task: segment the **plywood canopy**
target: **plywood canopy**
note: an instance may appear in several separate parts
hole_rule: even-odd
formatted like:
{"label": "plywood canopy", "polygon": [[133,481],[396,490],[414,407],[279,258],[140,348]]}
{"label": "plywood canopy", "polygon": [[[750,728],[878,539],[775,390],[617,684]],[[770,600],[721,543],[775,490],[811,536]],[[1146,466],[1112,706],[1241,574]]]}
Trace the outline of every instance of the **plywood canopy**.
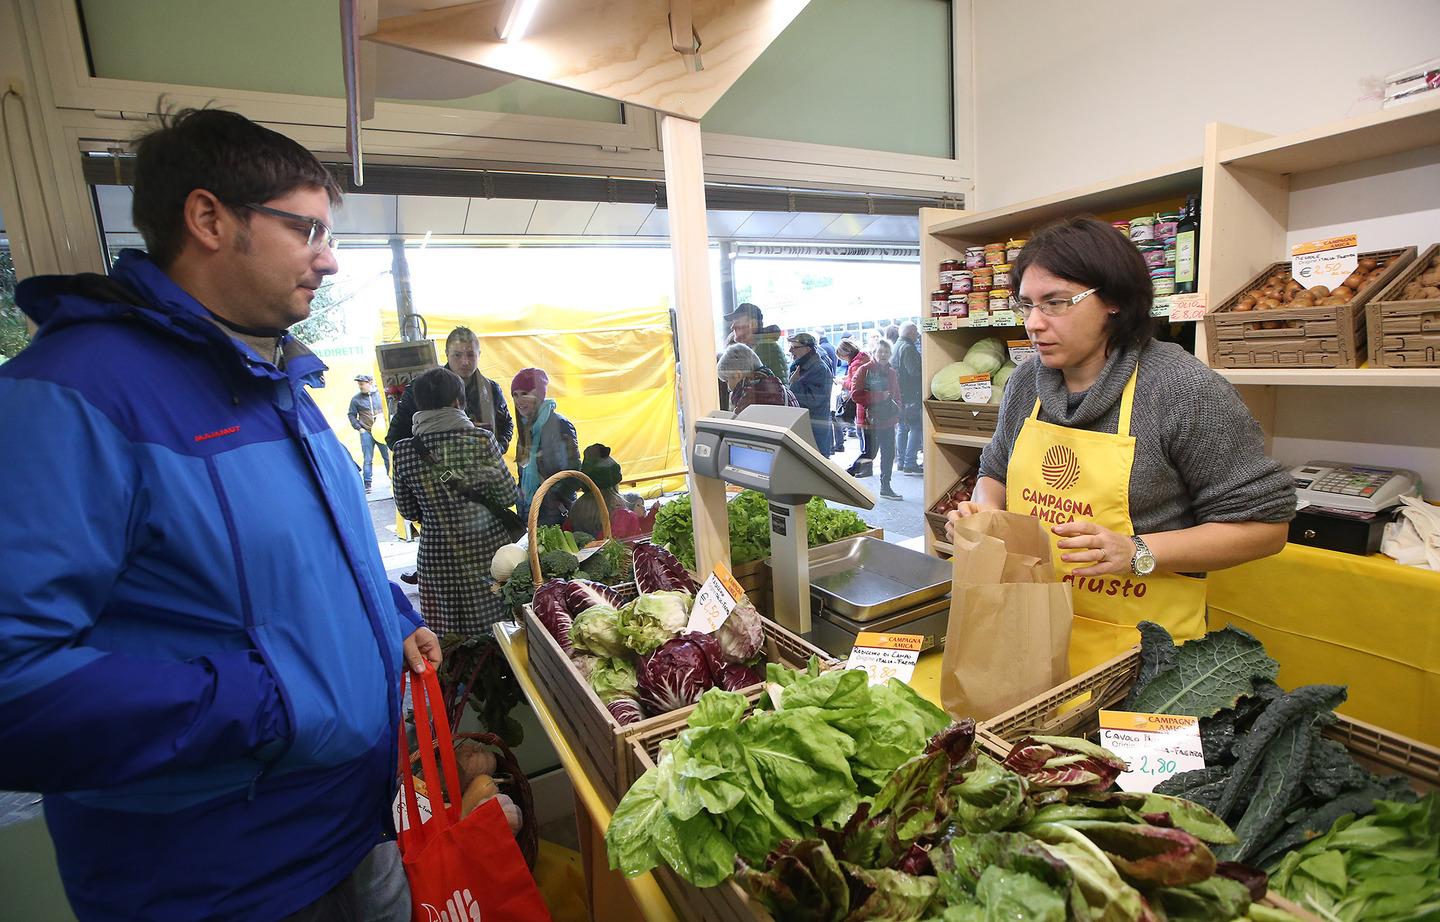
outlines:
{"label": "plywood canopy", "polygon": [[[390,3],[381,3],[379,28],[362,30],[365,41],[402,48],[608,98],[698,122],[810,0],[543,0],[524,39],[506,44],[497,38],[497,25],[507,9],[507,0],[479,0],[385,19]],[[677,52],[671,29],[672,12],[680,22],[688,10],[700,44],[698,57]]]}

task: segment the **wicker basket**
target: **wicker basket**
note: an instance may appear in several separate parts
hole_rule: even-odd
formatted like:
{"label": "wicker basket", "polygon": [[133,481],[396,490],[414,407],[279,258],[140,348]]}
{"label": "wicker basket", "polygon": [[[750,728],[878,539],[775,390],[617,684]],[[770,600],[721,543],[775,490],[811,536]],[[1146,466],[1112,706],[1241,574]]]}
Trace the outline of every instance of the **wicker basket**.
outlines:
{"label": "wicker basket", "polygon": [[[559,644],[538,619],[530,606],[525,606],[524,615],[531,672],[540,691],[561,730],[605,796],[616,803],[643,770],[634,760],[631,739],[677,718],[683,723],[693,710],[693,706],[625,725],[618,723]],[[768,619],[762,619],[766,660],[802,669],[813,655],[826,667],[839,663],[822,650]],[[759,684],[742,691],[758,696]]]}
{"label": "wicker basket", "polygon": [[[1385,270],[1379,279],[1356,292],[1351,301],[1343,305],[1288,308],[1258,312],[1238,312],[1233,309],[1246,293],[1260,286],[1273,272],[1290,269],[1289,260],[1270,264],[1204,318],[1213,368],[1355,368],[1367,357],[1366,303],[1380,293],[1415,256],[1415,246],[1360,254],[1381,260]],[[1261,322],[1282,324],[1280,329],[1260,329]]]}
{"label": "wicker basket", "polygon": [[998,420],[999,404],[978,404],[932,398],[924,401],[936,431],[940,433],[973,436],[994,436]]}
{"label": "wicker basket", "polygon": [[538,516],[543,500],[551,488],[562,481],[573,479],[581,481],[597,500],[601,513],[602,534],[598,537],[602,540],[609,540],[612,534],[609,512],[599,488],[588,476],[578,471],[559,471],[543,481],[537,489],[530,503],[528,514],[528,549],[534,585],[538,587],[542,582],[542,571],[540,563],[537,537],[538,533]]}
{"label": "wicker basket", "polygon": [[[1008,753],[1011,745],[1030,735],[1049,735],[1091,737],[1099,732],[1099,710],[1117,707],[1129,693],[1139,674],[1141,649],[1138,646],[1048,692],[980,724],[982,743],[1001,759]],[[1322,733],[1344,744],[1351,755],[1368,768],[1397,772],[1407,777],[1419,792],[1440,788],[1440,750],[1346,716],[1337,714],[1337,721]]]}
{"label": "wicker basket", "polygon": [[1405,286],[1426,272],[1440,267],[1440,244],[1430,246],[1423,256],[1394,279],[1366,308],[1369,359],[1371,367],[1418,368],[1440,367],[1440,299],[1401,300]]}
{"label": "wicker basket", "polygon": [[[470,740],[492,749],[497,759],[497,769],[492,778],[503,793],[507,794],[521,811],[522,825],[515,839],[528,866],[533,870],[538,854],[539,837],[532,792],[527,778],[513,753],[500,737],[487,733],[455,733],[452,738],[457,748],[461,741]],[[422,778],[415,776],[416,791],[429,797],[431,792],[426,791]],[[418,749],[409,755],[412,775],[421,755]],[[460,792],[446,792],[453,798]]]}

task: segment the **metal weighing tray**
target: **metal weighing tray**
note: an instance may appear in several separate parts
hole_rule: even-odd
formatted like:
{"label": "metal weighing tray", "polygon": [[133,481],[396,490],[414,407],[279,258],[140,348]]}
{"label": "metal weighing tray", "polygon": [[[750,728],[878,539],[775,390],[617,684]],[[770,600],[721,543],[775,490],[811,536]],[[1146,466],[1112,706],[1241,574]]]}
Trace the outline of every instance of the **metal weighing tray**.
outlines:
{"label": "metal weighing tray", "polygon": [[921,652],[944,647],[948,626],[950,599],[945,597],[925,603],[921,606],[896,613],[874,621],[861,623],[824,609],[820,598],[812,594],[813,613],[812,632],[807,638],[834,656],[844,659],[848,656],[861,630],[882,633],[917,634],[923,637]]}
{"label": "metal weighing tray", "polygon": [[911,609],[950,593],[952,564],[946,561],[871,537],[855,537],[824,546],[821,556],[812,552],[809,562],[812,597],[818,596],[824,608],[857,622],[867,622],[907,609]]}

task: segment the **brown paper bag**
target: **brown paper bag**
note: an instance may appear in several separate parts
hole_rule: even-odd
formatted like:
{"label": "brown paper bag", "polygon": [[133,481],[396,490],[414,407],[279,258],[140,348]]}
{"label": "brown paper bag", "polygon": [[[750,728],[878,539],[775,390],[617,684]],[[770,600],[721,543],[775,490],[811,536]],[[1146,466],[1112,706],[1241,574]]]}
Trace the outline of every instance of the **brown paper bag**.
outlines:
{"label": "brown paper bag", "polygon": [[1048,535],[1036,517],[1001,511],[981,513],[963,520],[956,526],[951,604],[941,675],[942,706],[955,718],[989,719],[1068,680],[1068,650],[1073,610],[1070,585],[1056,582]]}

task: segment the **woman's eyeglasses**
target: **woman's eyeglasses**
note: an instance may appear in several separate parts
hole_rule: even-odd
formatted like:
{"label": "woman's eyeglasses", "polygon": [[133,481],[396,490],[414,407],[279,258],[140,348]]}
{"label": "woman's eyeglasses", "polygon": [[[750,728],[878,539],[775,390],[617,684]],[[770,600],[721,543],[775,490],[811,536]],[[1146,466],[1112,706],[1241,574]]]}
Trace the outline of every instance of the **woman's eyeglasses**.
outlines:
{"label": "woman's eyeglasses", "polygon": [[1038,309],[1044,315],[1050,317],[1056,317],[1067,313],[1075,307],[1080,301],[1097,292],[1099,288],[1089,288],[1069,298],[1054,298],[1035,303],[1021,299],[1012,295],[1008,301],[1009,308],[1020,316],[1022,320],[1028,317],[1031,311]]}
{"label": "woman's eyeglasses", "polygon": [[319,219],[258,204],[247,203],[239,206],[246,209],[281,219],[291,223],[299,230],[307,233],[307,246],[317,254],[328,248],[333,249],[336,243],[332,229]]}

